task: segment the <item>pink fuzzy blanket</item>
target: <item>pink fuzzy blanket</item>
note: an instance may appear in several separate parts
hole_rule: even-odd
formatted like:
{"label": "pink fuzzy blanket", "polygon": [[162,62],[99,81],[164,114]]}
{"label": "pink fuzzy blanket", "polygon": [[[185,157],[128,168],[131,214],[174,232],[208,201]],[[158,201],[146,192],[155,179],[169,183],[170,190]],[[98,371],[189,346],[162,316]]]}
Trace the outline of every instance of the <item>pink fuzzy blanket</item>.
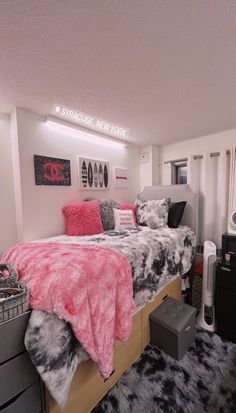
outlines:
{"label": "pink fuzzy blanket", "polygon": [[74,334],[84,347],[91,358],[96,362],[103,377],[108,378],[113,368],[113,347],[115,338],[124,341],[129,337],[132,327],[132,313],[136,307],[133,301],[133,287],[131,269],[129,262],[120,252],[111,249],[92,246],[85,246],[73,244],[43,243],[26,243],[13,246],[3,255],[1,261],[11,263],[19,273],[20,280],[25,282],[30,292],[30,304],[32,308],[46,311],[50,313],[55,313],[58,317],[67,321],[71,324]]}

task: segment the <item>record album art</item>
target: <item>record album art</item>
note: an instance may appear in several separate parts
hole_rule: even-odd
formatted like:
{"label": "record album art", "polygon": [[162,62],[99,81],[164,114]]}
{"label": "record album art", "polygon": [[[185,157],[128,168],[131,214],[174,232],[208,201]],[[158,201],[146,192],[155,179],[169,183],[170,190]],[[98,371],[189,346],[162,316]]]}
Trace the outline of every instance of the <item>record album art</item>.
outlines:
{"label": "record album art", "polygon": [[95,160],[84,158],[78,157],[78,176],[79,188],[85,190],[107,190],[109,186],[109,163],[105,161]]}

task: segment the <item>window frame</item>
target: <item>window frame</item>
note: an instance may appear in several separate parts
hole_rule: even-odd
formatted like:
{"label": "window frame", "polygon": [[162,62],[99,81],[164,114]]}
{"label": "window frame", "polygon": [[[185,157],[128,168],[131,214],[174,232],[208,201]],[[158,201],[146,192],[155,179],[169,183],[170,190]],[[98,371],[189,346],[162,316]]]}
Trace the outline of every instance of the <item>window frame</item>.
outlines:
{"label": "window frame", "polygon": [[187,161],[182,161],[178,162],[173,162],[171,165],[171,181],[172,185],[178,185],[187,184],[188,182],[188,173],[187,173],[186,177],[186,181],[185,183],[181,183],[179,182],[180,174],[179,176],[179,171],[181,167],[186,167],[187,169]]}

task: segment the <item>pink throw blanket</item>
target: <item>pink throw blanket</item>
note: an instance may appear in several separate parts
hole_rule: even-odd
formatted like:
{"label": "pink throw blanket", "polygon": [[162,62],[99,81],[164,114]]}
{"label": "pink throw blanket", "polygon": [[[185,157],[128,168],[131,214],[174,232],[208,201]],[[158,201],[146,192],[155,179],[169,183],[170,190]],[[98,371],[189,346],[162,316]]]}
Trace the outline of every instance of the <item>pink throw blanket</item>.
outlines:
{"label": "pink throw blanket", "polygon": [[132,313],[136,307],[133,301],[133,287],[131,269],[129,262],[120,252],[111,249],[92,246],[85,246],[73,244],[45,243],[26,243],[13,246],[3,255],[1,261],[11,263],[19,273],[20,280],[25,282],[30,292],[30,304],[33,309],[43,310],[51,313],[55,313],[58,317],[67,321],[71,324],[74,333],[92,359],[96,362],[103,377],[108,378],[113,368],[113,347],[115,338],[124,341],[129,337],[132,329]]}

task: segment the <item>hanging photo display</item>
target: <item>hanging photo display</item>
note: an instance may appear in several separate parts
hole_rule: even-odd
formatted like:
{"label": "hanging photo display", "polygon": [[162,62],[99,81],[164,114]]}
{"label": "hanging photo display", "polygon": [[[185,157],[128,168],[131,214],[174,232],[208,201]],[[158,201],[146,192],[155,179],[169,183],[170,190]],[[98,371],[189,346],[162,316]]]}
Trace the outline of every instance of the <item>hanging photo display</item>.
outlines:
{"label": "hanging photo display", "polygon": [[79,188],[85,190],[104,190],[108,189],[109,183],[109,163],[104,161],[90,159],[86,158],[78,157],[78,172]]}

